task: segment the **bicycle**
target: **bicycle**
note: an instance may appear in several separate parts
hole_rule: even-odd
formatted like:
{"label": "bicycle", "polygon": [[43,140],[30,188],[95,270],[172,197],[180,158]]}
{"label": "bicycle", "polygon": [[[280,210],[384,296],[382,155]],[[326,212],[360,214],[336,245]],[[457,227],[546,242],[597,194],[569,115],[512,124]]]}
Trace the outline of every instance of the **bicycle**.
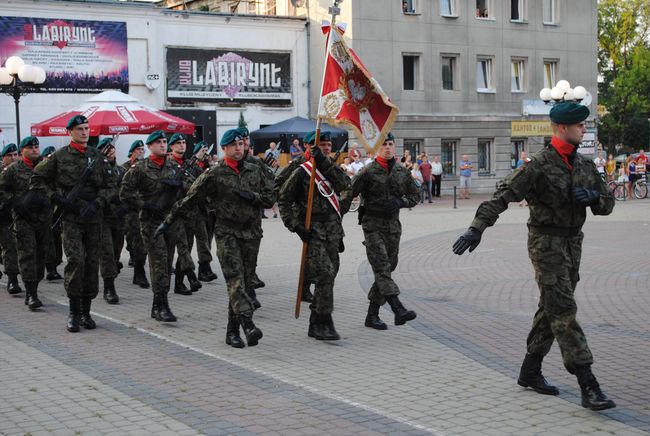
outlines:
{"label": "bicycle", "polygon": [[638,180],[634,182],[633,189],[633,193],[636,199],[641,199],[646,198],[648,194],[648,190],[646,176],[644,173]]}
{"label": "bicycle", "polygon": [[627,182],[619,180],[614,180],[610,181],[607,185],[611,193],[612,193],[616,200],[621,201],[625,201],[627,198],[627,191],[626,186]]}
{"label": "bicycle", "polygon": [[359,196],[357,196],[352,199],[349,211],[352,212],[356,212],[359,208],[361,204],[361,197]]}

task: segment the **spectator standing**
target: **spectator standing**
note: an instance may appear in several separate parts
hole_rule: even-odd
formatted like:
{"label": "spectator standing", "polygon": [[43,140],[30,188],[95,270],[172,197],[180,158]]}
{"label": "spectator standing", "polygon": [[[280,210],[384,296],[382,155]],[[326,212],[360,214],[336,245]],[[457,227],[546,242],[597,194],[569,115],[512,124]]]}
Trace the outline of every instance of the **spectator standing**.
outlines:
{"label": "spectator standing", "polygon": [[612,154],[608,154],[608,159],[606,163],[606,171],[608,179],[608,182],[613,180],[615,179],[616,167],[616,161],[613,156]]}
{"label": "spectator standing", "polygon": [[355,141],[355,143],[353,143],[348,153],[348,157],[349,157],[351,162],[354,162],[356,157],[358,157],[360,161],[362,157],[360,150],[358,149],[358,145]]}
{"label": "spectator standing", "polygon": [[626,159],[627,165],[627,169],[629,183],[627,184],[628,196],[632,200],[632,188],[637,179],[636,164],[635,160],[632,156],[628,156],[627,161]]}
{"label": "spectator standing", "polygon": [[602,155],[602,151],[598,151],[597,156],[593,161],[600,176],[604,179],[606,178],[606,172],[605,170],[606,162]]}
{"label": "spectator standing", "polygon": [[645,155],[644,150],[641,149],[636,159],[635,160],[637,176],[638,178],[642,178],[646,175],[647,169],[648,157]]}
{"label": "spectator standing", "polygon": [[422,204],[424,200],[423,183],[423,179],[422,174],[417,163],[416,163],[412,165],[411,174],[411,175],[415,182],[418,188],[419,192],[420,200],[420,204]]}
{"label": "spectator standing", "polygon": [[375,158],[374,153],[371,151],[367,151],[366,153],[366,157],[364,161],[364,166],[370,165],[374,160]]}
{"label": "spectator standing", "polygon": [[279,163],[280,154],[280,150],[277,148],[277,144],[274,142],[269,143],[269,147],[265,152],[265,160],[269,158],[269,156],[272,156],[275,161]]}
{"label": "spectator standing", "polygon": [[364,166],[360,159],[360,155],[356,155],[354,159],[349,165],[348,168],[352,173],[354,175],[356,175]]}
{"label": "spectator standing", "polygon": [[440,157],[436,154],[432,163],[432,195],[439,198],[441,191],[441,182],[443,170],[442,165],[440,162]]}
{"label": "spectator standing", "polygon": [[460,199],[470,199],[471,178],[473,166],[472,162],[469,160],[467,155],[463,155],[460,164]]}
{"label": "spectator standing", "polygon": [[420,171],[422,175],[423,181],[422,189],[423,191],[423,199],[425,192],[429,203],[433,203],[432,196],[432,166],[429,160],[427,155],[423,152],[422,158],[422,162],[419,166]]}
{"label": "spectator standing", "polygon": [[291,160],[295,160],[297,158],[301,157],[303,154],[303,150],[300,144],[299,138],[295,138],[292,142],[291,146],[290,147],[290,156]]}

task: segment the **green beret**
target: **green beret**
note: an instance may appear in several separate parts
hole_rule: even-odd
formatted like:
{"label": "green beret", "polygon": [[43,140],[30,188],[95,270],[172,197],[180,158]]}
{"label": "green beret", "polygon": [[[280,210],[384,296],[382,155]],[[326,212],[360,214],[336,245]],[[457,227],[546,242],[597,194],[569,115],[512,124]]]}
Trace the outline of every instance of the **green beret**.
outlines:
{"label": "green beret", "polygon": [[45,147],[41,152],[41,156],[44,157],[48,156],[54,153],[56,150],[54,146],[47,146],[49,147]]}
{"label": "green beret", "polygon": [[222,148],[234,142],[241,140],[243,140],[243,137],[239,129],[231,129],[227,131],[226,131],[222,138],[221,137],[220,145]]}
{"label": "green beret", "polygon": [[10,143],[6,145],[5,146],[2,151],[1,156],[3,157],[7,155],[8,153],[17,152],[18,150],[15,144],[14,143]]}
{"label": "green beret", "polygon": [[108,137],[99,141],[98,145],[97,146],[98,149],[101,150],[108,147],[114,147],[113,143],[113,139],[109,137]]}
{"label": "green beret", "polygon": [[39,145],[39,140],[34,136],[28,136],[24,138],[23,138],[20,143],[18,147],[18,151],[22,151],[22,149],[28,146]]}
{"label": "green beret", "polygon": [[385,143],[389,141],[395,141],[395,138],[392,132],[388,132],[385,139],[384,138],[384,143]]}
{"label": "green beret", "polygon": [[242,138],[249,137],[249,130],[246,128],[248,127],[240,127],[236,129],[241,136]]}
{"label": "green beret", "polygon": [[[312,145],[315,143],[316,131],[312,131],[305,135],[303,142]],[[331,133],[329,132],[324,131],[320,133],[320,141],[324,141],[331,142]]]}
{"label": "green beret", "polygon": [[72,130],[74,127],[79,125],[88,123],[88,119],[85,116],[81,115],[74,115],[68,122],[66,126],[67,131],[68,130]]}
{"label": "green beret", "polygon": [[174,133],[168,141],[169,146],[170,145],[180,140],[186,140],[185,136],[181,133]]}
{"label": "green beret", "polygon": [[588,107],[574,102],[563,102],[553,106],[553,107],[550,111],[550,117],[551,121],[557,124],[561,124],[570,125],[579,123],[585,120],[590,114]]}
{"label": "green beret", "polygon": [[159,139],[166,139],[165,131],[161,130],[156,130],[149,135],[145,141],[147,145]]}
{"label": "green beret", "polygon": [[193,154],[194,154],[198,153],[201,149],[202,148],[207,148],[207,142],[205,141],[200,141],[195,144],[193,150]]}
{"label": "green beret", "polygon": [[128,156],[130,157],[134,150],[139,147],[144,147],[144,144],[142,140],[135,140],[131,145],[129,149]]}

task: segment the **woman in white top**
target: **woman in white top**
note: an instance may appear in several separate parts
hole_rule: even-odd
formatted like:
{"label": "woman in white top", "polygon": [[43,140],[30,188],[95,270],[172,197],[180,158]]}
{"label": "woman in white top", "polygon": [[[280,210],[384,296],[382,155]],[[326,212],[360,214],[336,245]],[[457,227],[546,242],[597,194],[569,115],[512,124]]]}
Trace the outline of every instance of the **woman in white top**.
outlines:
{"label": "woman in white top", "polygon": [[416,182],[416,184],[420,190],[420,203],[422,204],[424,201],[424,193],[423,186],[424,180],[421,172],[417,163],[414,163],[411,172],[411,174],[413,178]]}

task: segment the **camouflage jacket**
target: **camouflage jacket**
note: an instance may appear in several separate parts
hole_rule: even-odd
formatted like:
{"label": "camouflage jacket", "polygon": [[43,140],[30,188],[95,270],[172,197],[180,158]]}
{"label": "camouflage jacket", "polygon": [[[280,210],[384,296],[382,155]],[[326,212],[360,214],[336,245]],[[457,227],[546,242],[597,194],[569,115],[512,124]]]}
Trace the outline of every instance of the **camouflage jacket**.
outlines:
{"label": "camouflage jacket", "polygon": [[[184,192],[188,188],[181,175],[177,164],[165,159],[164,163],[161,168],[148,158],[135,163],[124,177],[120,189],[120,200],[128,205],[134,210],[140,211],[140,219],[145,221],[151,217],[149,212],[142,209],[145,203],[155,204],[166,214],[177,199],[180,192]],[[163,183],[164,180],[180,179],[182,184],[178,187],[169,186]]]}
{"label": "camouflage jacket", "polygon": [[363,207],[361,222],[364,231],[371,231],[382,230],[392,233],[401,231],[401,225],[399,221],[399,212],[390,216],[385,214],[384,207],[385,202],[395,197],[400,198],[407,207],[412,207],[419,203],[419,190],[409,171],[394,159],[389,165],[389,172],[375,161],[361,169],[353,179],[352,184],[352,196],[362,195]]}
{"label": "camouflage jacket", "polygon": [[116,162],[109,162],[113,182],[117,188],[114,195],[112,196],[111,200],[107,205],[104,210],[104,221],[112,222],[116,222],[120,221],[116,215],[117,209],[121,206],[122,202],[119,198],[119,188],[123,179],[123,178],[127,171],[124,167],[124,165],[117,165]]}
{"label": "camouflage jacket", "polygon": [[[55,193],[65,196],[77,185],[84,171],[91,161],[95,163],[80,196],[77,200],[77,204],[80,210],[92,201],[96,201],[103,209],[109,203],[117,188],[112,175],[113,171],[104,155],[94,147],[87,147],[86,152],[82,153],[69,145],[61,148],[52,154],[50,158],[39,163],[34,169],[30,182],[30,190],[45,194],[50,200]],[[62,217],[66,220],[82,223],[77,215],[67,211]],[[102,213],[98,212],[93,218],[82,222],[99,222],[102,218]]]}
{"label": "camouflage jacket", "polygon": [[298,168],[301,164],[305,162],[305,157],[301,156],[292,161],[275,176],[274,185],[274,190],[278,196],[284,184],[288,179],[296,168]]}
{"label": "camouflage jacket", "polygon": [[[260,238],[262,229],[254,225],[259,218],[261,208],[271,208],[276,201],[276,197],[267,181],[266,176],[258,166],[247,162],[240,162],[239,174],[220,160],[220,164],[212,168],[197,178],[184,198],[175,204],[165,221],[170,224],[179,219],[184,219],[200,204],[208,202],[216,214],[215,231],[216,236],[232,235],[244,239],[253,239]],[[252,191],[255,195],[253,202],[243,199],[233,191]]]}
{"label": "camouflage jacket", "polygon": [[508,203],[521,201],[525,198],[528,202],[530,214],[528,224],[530,228],[572,229],[578,232],[586,220],[586,206],[574,203],[573,187],[583,187],[600,191],[599,202],[589,207],[594,215],[607,215],[611,213],[615,202],[606,185],[599,175],[592,161],[578,153],[575,157],[572,171],[568,168],[557,151],[549,145],[534,155],[530,161],[515,171],[501,182],[491,200],[483,202],[479,207],[471,226],[481,231],[495,223],[500,213],[507,209]]}
{"label": "camouflage jacket", "polygon": [[[22,199],[24,195],[28,192],[30,180],[34,170],[21,160],[19,160],[4,168],[0,174],[0,202],[8,206]],[[46,223],[51,220],[51,207],[45,204],[40,205],[32,205],[29,218],[31,222]],[[12,216],[14,220],[17,214],[14,212]]]}
{"label": "camouflage jacket", "polygon": [[[304,225],[308,196],[310,176],[302,167],[297,165],[280,190],[278,204],[284,225],[292,232],[299,223]],[[340,237],[344,236],[341,219],[337,214],[330,202],[320,193],[317,186],[315,186],[312,210],[312,227],[317,237],[324,240],[329,235]],[[351,199],[350,195],[351,191],[350,180],[341,168],[328,158],[319,170],[331,184],[334,191],[339,197],[342,216],[349,210]]]}

